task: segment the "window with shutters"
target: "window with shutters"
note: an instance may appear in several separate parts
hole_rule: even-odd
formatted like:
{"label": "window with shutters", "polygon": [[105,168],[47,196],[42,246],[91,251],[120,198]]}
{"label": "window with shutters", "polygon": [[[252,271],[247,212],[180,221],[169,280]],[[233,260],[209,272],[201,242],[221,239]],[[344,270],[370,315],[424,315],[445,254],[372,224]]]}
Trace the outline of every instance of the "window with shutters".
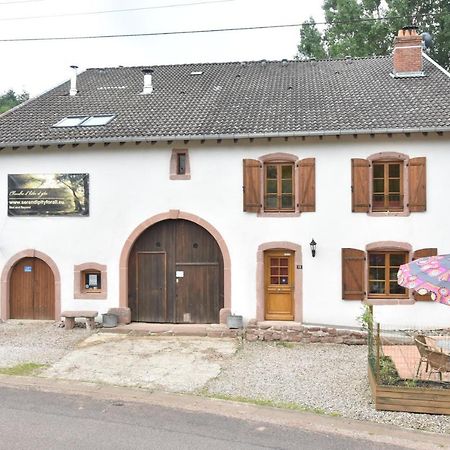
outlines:
{"label": "window with shutters", "polygon": [[407,263],[409,258],[408,252],[374,251],[368,253],[368,294],[369,298],[408,298],[408,291],[397,283],[397,273],[401,265]]}
{"label": "window with shutters", "polygon": [[295,210],[294,179],[294,163],[269,163],[264,165],[264,211],[277,212],[277,211],[292,212]]}
{"label": "window with shutters", "polygon": [[297,156],[283,153],[276,153],[262,156],[258,160],[244,159],[243,164],[243,209],[247,212],[255,212],[262,216],[297,215],[302,212],[315,212],[315,158],[308,158],[299,160]]}
{"label": "window with shutters", "polygon": [[405,154],[390,152],[382,152],[370,156],[366,159],[352,159],[352,212],[365,212],[371,215],[408,215],[412,212],[421,212],[426,210],[426,157],[410,158]]}

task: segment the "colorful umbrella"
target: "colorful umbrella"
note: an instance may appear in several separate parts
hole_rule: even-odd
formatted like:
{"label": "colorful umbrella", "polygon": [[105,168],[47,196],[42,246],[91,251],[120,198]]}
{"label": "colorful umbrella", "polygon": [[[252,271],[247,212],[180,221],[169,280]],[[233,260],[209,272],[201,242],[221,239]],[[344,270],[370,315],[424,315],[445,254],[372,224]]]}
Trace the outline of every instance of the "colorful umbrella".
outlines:
{"label": "colorful umbrella", "polygon": [[431,297],[434,301],[448,305],[450,305],[450,255],[440,255],[428,257],[420,258],[412,262],[400,266],[397,276],[398,278],[398,284],[409,289],[413,289],[422,295],[431,293]]}

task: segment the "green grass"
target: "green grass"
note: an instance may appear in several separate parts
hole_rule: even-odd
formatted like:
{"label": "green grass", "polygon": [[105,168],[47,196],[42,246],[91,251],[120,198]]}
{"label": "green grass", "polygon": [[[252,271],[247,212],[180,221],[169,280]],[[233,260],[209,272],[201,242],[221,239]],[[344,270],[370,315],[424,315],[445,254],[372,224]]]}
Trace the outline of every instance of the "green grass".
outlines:
{"label": "green grass", "polygon": [[275,341],[275,345],[278,347],[291,348],[289,349],[296,348],[297,345],[296,344],[292,342],[282,341]]}
{"label": "green grass", "polygon": [[293,410],[313,413],[321,415],[328,415],[338,417],[342,415],[337,412],[328,412],[321,408],[307,406],[291,402],[281,402],[264,399],[256,399],[240,396],[234,396],[226,394],[213,393],[202,392],[201,395],[211,398],[214,398],[222,400],[233,401],[258,405],[261,406],[266,406],[278,408],[283,409]]}
{"label": "green grass", "polygon": [[8,367],[0,368],[0,375],[21,376],[27,376],[34,375],[38,370],[43,368],[47,365],[44,364],[28,363],[23,363],[12,367]]}

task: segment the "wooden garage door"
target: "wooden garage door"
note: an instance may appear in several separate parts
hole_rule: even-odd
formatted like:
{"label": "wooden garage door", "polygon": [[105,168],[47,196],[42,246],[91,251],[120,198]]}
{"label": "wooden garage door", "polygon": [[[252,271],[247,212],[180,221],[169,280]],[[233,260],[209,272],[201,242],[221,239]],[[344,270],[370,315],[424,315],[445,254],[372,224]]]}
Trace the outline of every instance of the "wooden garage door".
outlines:
{"label": "wooden garage door", "polygon": [[199,225],[185,220],[167,220],[158,223],[145,230],[136,241],[130,253],[129,262],[129,287],[128,298],[133,321],[184,323],[213,323],[219,321],[219,312],[223,305],[223,260],[219,246],[211,234]]}
{"label": "wooden garage door", "polygon": [[45,262],[38,258],[22,258],[13,268],[10,278],[10,317],[13,319],[30,319],[51,320],[55,318],[55,285],[53,272]]}

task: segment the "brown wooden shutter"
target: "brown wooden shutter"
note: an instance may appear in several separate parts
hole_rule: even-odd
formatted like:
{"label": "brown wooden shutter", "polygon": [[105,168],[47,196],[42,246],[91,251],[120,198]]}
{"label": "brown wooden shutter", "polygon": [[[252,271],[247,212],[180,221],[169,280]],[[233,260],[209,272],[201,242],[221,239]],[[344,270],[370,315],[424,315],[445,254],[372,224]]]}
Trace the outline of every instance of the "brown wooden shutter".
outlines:
{"label": "brown wooden shutter", "polygon": [[357,249],[343,248],[342,251],[342,298],[346,300],[362,300],[366,297],[365,287],[365,283],[366,275],[365,277],[366,263],[365,265],[366,257],[365,252]]}
{"label": "brown wooden shutter", "polygon": [[243,161],[243,210],[247,212],[259,212],[261,209],[261,191],[262,165],[259,160],[245,159]]}
{"label": "brown wooden shutter", "polygon": [[409,210],[412,212],[419,212],[426,211],[426,157],[419,157],[417,158],[413,158],[409,160]]}
{"label": "brown wooden shutter", "polygon": [[[437,255],[437,248],[424,248],[426,249],[421,249],[414,251],[412,259],[413,261],[420,258],[424,257],[435,256]],[[414,291],[413,296],[416,301],[432,301],[431,296],[431,294],[421,295]]]}
{"label": "brown wooden shutter", "polygon": [[307,158],[302,160],[298,164],[299,190],[299,194],[298,202],[299,210],[303,212],[315,212],[315,158]]}
{"label": "brown wooden shutter", "polygon": [[369,194],[369,161],[365,159],[351,159],[352,167],[352,212],[369,212],[370,203]]}

